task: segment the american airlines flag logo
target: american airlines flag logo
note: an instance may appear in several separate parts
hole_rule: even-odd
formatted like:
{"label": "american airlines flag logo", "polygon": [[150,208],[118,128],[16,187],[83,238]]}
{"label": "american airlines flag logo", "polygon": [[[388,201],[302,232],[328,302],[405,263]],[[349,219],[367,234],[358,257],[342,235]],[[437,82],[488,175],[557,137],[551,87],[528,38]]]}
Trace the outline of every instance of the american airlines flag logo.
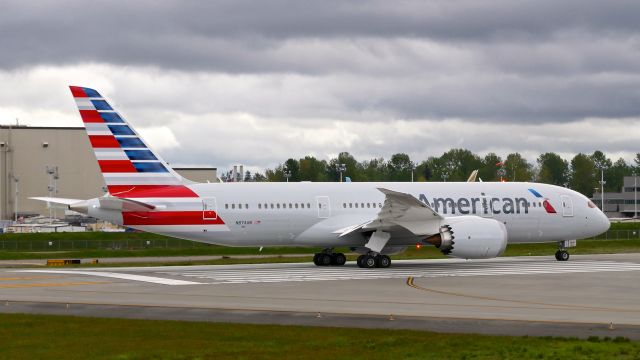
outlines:
{"label": "american airlines flag logo", "polygon": [[557,213],[555,209],[551,204],[548,199],[549,198],[544,198],[541,194],[534,189],[530,188],[529,191],[530,192],[537,198],[542,200],[542,205],[546,212],[552,214],[553,214]]}

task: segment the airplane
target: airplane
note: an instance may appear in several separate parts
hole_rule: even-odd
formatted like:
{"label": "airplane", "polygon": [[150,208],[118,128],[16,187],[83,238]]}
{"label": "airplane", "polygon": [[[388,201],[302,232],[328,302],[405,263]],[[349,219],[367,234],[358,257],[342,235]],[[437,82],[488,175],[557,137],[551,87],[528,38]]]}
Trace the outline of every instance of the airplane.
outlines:
{"label": "airplane", "polygon": [[195,183],[180,176],[151,148],[125,119],[98,91],[86,87],[70,86],[91,145],[108,189],[104,196],[87,200],[44,197],[33,198],[133,229],[216,245],[254,247],[283,246],[318,247],[325,249],[314,255],[314,264],[320,266],[342,266],[347,260],[343,253],[334,252],[334,248],[348,248],[359,255],[356,264],[362,268],[385,268],[391,265],[390,255],[398,254],[410,246],[432,245],[447,256],[468,259],[492,258],[502,255],[508,243],[529,243],[558,242],[556,259],[563,262],[569,259],[568,247],[575,246],[576,239],[592,237],[608,230],[611,222],[586,196],[569,189],[548,184],[521,182],[446,182],[252,183]]}

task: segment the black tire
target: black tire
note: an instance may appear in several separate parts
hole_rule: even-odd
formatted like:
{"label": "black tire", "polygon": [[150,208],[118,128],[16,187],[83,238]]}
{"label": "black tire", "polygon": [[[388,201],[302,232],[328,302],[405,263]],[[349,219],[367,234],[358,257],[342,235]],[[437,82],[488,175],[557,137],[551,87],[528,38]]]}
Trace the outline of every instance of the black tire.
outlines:
{"label": "black tire", "polygon": [[377,258],[378,267],[383,268],[388,268],[391,264],[391,260],[389,256],[385,255],[379,255]]}
{"label": "black tire", "polygon": [[363,260],[364,267],[369,268],[375,268],[377,264],[376,258],[375,257],[370,255],[366,255]]}
{"label": "black tire", "polygon": [[321,266],[327,266],[331,265],[332,259],[331,255],[324,253],[319,254],[318,260],[320,265]]}
{"label": "black tire", "polygon": [[570,256],[568,252],[566,251],[561,251],[560,254],[560,261],[568,261]]}
{"label": "black tire", "polygon": [[357,263],[358,267],[363,268],[365,268],[366,267],[364,263],[364,259],[366,255],[359,255],[357,259]]}
{"label": "black tire", "polygon": [[313,262],[316,266],[320,266],[319,257],[322,254],[316,253],[313,258]]}
{"label": "black tire", "polygon": [[561,261],[560,254],[561,251],[559,249],[555,254],[555,258],[557,261]]}
{"label": "black tire", "polygon": [[332,255],[332,259],[331,264],[337,266],[341,266],[345,264],[346,262],[346,258],[344,254],[340,253],[335,253]]}

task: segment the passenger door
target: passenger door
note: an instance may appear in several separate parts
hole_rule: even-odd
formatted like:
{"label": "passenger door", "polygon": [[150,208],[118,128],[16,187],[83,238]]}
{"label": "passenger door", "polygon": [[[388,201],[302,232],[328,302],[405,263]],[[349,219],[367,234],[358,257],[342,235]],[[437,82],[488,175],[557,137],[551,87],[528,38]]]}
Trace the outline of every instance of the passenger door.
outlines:
{"label": "passenger door", "polygon": [[217,220],[217,207],[216,198],[212,197],[207,197],[209,198],[202,198],[203,212],[203,219],[206,220]]}
{"label": "passenger door", "polygon": [[573,205],[571,197],[567,195],[561,195],[561,199],[562,207],[563,211],[562,212],[564,217],[573,217]]}
{"label": "passenger door", "polygon": [[317,196],[316,199],[317,200],[318,216],[320,218],[329,218],[331,214],[330,201],[330,200],[328,196]]}

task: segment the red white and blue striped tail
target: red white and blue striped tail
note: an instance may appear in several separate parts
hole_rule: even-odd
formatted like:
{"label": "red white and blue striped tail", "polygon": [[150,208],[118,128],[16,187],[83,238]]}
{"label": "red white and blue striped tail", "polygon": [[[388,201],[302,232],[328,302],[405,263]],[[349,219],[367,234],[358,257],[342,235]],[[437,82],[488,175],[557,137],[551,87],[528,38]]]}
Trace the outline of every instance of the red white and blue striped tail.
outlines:
{"label": "red white and blue striped tail", "polygon": [[133,128],[129,125],[121,114],[114,110],[111,106],[96,90],[84,87],[69,86],[73,95],[86,129],[88,136],[109,192],[112,196],[128,198],[137,197],[198,197],[186,185],[192,183],[183,178],[172,169],[168,165],[159,155],[150,148]]}

